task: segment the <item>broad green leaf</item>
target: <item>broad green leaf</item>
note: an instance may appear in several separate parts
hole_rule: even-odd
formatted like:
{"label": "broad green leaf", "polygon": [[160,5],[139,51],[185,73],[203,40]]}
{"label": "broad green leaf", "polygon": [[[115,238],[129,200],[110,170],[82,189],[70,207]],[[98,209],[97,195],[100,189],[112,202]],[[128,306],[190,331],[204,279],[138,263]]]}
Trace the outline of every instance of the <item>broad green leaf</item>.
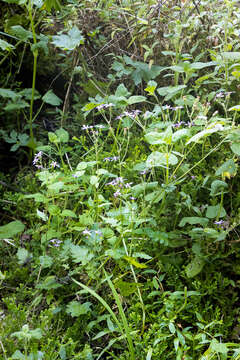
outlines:
{"label": "broad green leaf", "polygon": [[145,135],[145,138],[148,143],[153,144],[161,144],[166,143],[164,144],[170,145],[172,141],[172,128],[170,124],[165,131],[160,133],[156,132],[150,132]]}
{"label": "broad green leaf", "polygon": [[24,354],[19,350],[16,350],[12,356],[10,357],[14,360],[25,360],[26,358]]}
{"label": "broad green leaf", "polygon": [[61,210],[57,205],[53,204],[52,204],[48,206],[48,210],[49,214],[55,216],[55,215],[59,215],[61,211]]}
{"label": "broad green leaf", "polygon": [[78,171],[85,170],[87,168],[88,164],[87,162],[81,162],[77,165],[76,170]]}
{"label": "broad green leaf", "polygon": [[207,225],[209,220],[207,218],[195,217],[185,217],[180,221],[179,226],[181,227],[185,226],[187,224],[192,224],[190,225],[197,224],[202,224],[200,225],[205,226]]}
{"label": "broad green leaf", "polygon": [[176,86],[170,86],[158,88],[157,91],[160,96],[164,96],[169,95],[169,94],[174,95],[178,93],[184,89],[185,87],[186,89],[186,85],[180,85]]}
{"label": "broad green leaf", "polygon": [[204,260],[196,256],[186,267],[185,270],[187,277],[190,278],[194,277],[199,274],[202,270],[204,266],[205,263]]}
{"label": "broad green leaf", "polygon": [[10,34],[16,36],[19,40],[26,41],[30,38],[32,38],[32,32],[23,28],[21,25],[15,25],[10,28]]}
{"label": "broad green leaf", "polygon": [[180,129],[173,133],[172,138],[172,142],[176,142],[186,137],[190,136],[191,132],[190,129]]}
{"label": "broad green leaf", "polygon": [[236,143],[233,143],[230,147],[234,154],[238,155],[239,157],[240,155],[240,142]]}
{"label": "broad green leaf", "polygon": [[69,135],[67,131],[62,128],[61,128],[57,130],[56,130],[55,134],[57,135],[59,141],[63,143],[67,143],[69,140]]}
{"label": "broad green leaf", "polygon": [[79,45],[84,43],[84,36],[83,38],[82,33],[75,25],[73,28],[68,31],[67,35],[63,34],[60,35],[56,35],[51,38],[53,39],[52,43],[56,46],[64,50],[73,50]]}
{"label": "broad green leaf", "polygon": [[95,186],[97,188],[99,184],[99,178],[97,176],[93,175],[90,177],[90,184]]}
{"label": "broad green leaf", "polygon": [[210,348],[217,353],[226,354],[228,353],[228,348],[226,344],[218,342],[217,339],[214,339],[211,341]]}
{"label": "broad green leaf", "polygon": [[216,170],[215,174],[218,176],[220,175],[224,175],[224,173],[229,173],[231,177],[235,175],[237,171],[237,167],[235,163],[231,158],[230,160],[228,160]]}
{"label": "broad green leaf", "polygon": [[64,184],[64,182],[60,181],[49,185],[48,188],[48,190],[50,190],[57,193],[63,188]]}
{"label": "broad green leaf", "polygon": [[130,93],[127,89],[124,84],[120,84],[117,88],[115,92],[115,96],[118,97],[127,97],[131,94]]}
{"label": "broad green leaf", "polygon": [[172,154],[155,151],[156,152],[152,152],[148,157],[146,163],[147,167],[155,167],[159,166],[176,165],[178,162],[178,160],[176,156]]}
{"label": "broad green leaf", "polygon": [[29,107],[29,105],[25,100],[21,99],[17,99],[18,100],[14,103],[11,103],[7,104],[4,108],[5,111],[15,111],[26,108],[27,107]]}
{"label": "broad green leaf", "polygon": [[54,94],[52,90],[49,90],[42,98],[43,101],[48,104],[55,106],[59,106],[62,102],[62,101],[59,97]]}
{"label": "broad green leaf", "polygon": [[142,96],[131,96],[127,101],[128,104],[131,105],[136,103],[143,102],[146,100],[146,97]]}
{"label": "broad green leaf", "polygon": [[89,302],[86,302],[82,304],[77,301],[73,301],[67,304],[66,312],[69,314],[73,317],[77,317],[81,315],[84,315],[91,311],[91,305],[93,305]]}
{"label": "broad green leaf", "polygon": [[199,142],[199,140],[212,134],[217,132],[225,130],[224,129],[224,127],[220,124],[215,124],[214,127],[206,129],[198,133],[188,140],[186,144],[187,145],[193,142]]}
{"label": "broad green leaf", "polygon": [[211,196],[215,196],[221,194],[221,193],[224,189],[228,188],[228,186],[226,182],[219,180],[214,180],[211,185],[211,190],[210,194]]}
{"label": "broad green leaf", "polygon": [[205,62],[207,63],[201,62],[195,62],[191,64],[191,68],[194,69],[199,70],[204,68],[207,67],[216,65],[216,62],[214,61],[210,61],[212,62]]}
{"label": "broad green leaf", "polygon": [[240,61],[240,52],[222,52],[220,55],[223,59],[228,61],[233,62]]}
{"label": "broad green leaf", "polygon": [[224,208],[219,204],[218,205],[212,206],[208,206],[207,209],[206,214],[207,218],[213,219],[217,217],[223,218],[226,214],[226,212]]}
{"label": "broad green leaf", "polygon": [[10,50],[15,48],[14,46],[5,41],[0,39],[0,47],[3,51],[8,50],[6,51],[10,51]]}
{"label": "broad green leaf", "polygon": [[151,190],[157,187],[158,186],[158,182],[157,181],[155,182],[143,182],[139,184],[132,186],[132,188],[131,189],[134,196],[139,196],[141,193],[145,193],[147,190]]}
{"label": "broad green leaf", "polygon": [[68,217],[77,218],[77,215],[71,210],[66,209],[62,211],[61,216],[64,217]]}
{"label": "broad green leaf", "polygon": [[29,252],[24,248],[19,248],[17,252],[18,263],[21,265],[23,265],[29,257]]}
{"label": "broad green leaf", "polygon": [[0,96],[5,98],[9,98],[13,100],[14,102],[18,97],[19,99],[19,94],[9,89],[0,88]]}
{"label": "broad green leaf", "polygon": [[8,238],[12,238],[13,237],[17,234],[22,232],[23,231],[25,226],[22,222],[18,221],[13,221],[5,225],[1,226],[0,227],[0,239]]}

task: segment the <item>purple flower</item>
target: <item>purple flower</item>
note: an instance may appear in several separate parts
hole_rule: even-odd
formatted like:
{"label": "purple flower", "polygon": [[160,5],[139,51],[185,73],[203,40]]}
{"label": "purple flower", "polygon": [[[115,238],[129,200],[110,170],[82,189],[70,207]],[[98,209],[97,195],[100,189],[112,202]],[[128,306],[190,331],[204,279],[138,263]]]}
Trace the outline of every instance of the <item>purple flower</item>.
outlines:
{"label": "purple flower", "polygon": [[81,233],[84,235],[90,236],[91,235],[91,231],[90,231],[87,229],[86,229]]}
{"label": "purple flower", "polygon": [[101,104],[97,106],[97,110],[99,110],[99,111],[103,109],[104,109],[114,106],[114,104],[112,103],[108,103],[110,104]]}
{"label": "purple flower", "polygon": [[43,153],[41,150],[40,152],[38,152],[35,156],[33,160],[33,166],[34,164],[37,168],[36,164],[41,160]]}
{"label": "purple flower", "polygon": [[118,190],[113,194],[115,198],[116,198],[121,195],[121,192]]}
{"label": "purple flower", "polygon": [[220,221],[215,221],[214,224],[219,225],[220,225],[224,224],[224,220],[218,220]]}
{"label": "purple flower", "polygon": [[54,247],[59,247],[62,242],[62,241],[56,238],[52,239],[49,241]]}
{"label": "purple flower", "polygon": [[119,160],[120,157],[119,156],[116,156],[112,157],[108,157],[104,158],[104,161],[109,161],[107,162],[115,161]]}
{"label": "purple flower", "polygon": [[52,161],[50,165],[52,168],[59,167],[60,167],[58,163],[56,161]]}

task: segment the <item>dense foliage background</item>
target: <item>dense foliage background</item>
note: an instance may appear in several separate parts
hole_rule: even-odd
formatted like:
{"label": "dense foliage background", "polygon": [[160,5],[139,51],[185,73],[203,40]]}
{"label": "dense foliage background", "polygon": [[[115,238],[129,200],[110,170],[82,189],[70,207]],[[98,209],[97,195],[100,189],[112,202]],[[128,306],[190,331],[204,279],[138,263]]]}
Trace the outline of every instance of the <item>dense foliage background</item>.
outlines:
{"label": "dense foliage background", "polygon": [[0,0],[0,114],[1,118],[0,173],[1,210],[0,243],[1,258],[0,277],[0,358],[30,360],[110,359],[127,360],[176,360],[240,359],[240,279],[240,211],[239,159],[240,155],[239,99],[240,59],[240,8],[237,0],[138,0],[90,0]]}

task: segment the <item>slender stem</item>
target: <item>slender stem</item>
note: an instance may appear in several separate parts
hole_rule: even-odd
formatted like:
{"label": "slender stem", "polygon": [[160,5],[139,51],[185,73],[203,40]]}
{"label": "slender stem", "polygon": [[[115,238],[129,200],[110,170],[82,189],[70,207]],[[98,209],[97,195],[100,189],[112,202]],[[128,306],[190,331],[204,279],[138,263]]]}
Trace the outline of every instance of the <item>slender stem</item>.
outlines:
{"label": "slender stem", "polygon": [[[35,49],[33,51],[34,62],[33,63],[33,68],[32,87],[32,92],[30,105],[29,124],[30,134],[30,138],[33,146],[34,142],[34,137],[32,123],[33,125],[33,110],[34,98],[36,82],[37,65],[38,51],[39,50]],[[30,20],[33,37],[33,44],[35,45],[37,44],[37,40],[36,35],[34,23],[32,12],[32,4],[31,0],[29,2],[28,8],[29,18]]]}

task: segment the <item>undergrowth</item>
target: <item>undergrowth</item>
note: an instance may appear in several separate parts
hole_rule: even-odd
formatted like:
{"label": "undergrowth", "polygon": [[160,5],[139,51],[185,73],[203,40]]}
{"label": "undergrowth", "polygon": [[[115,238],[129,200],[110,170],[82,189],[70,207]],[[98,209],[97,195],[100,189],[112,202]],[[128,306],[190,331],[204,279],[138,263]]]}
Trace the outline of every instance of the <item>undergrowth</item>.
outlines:
{"label": "undergrowth", "polygon": [[239,241],[240,205],[239,176],[240,138],[238,93],[240,73],[239,28],[239,9],[237,1],[138,1],[103,1],[3,0],[2,5],[0,36],[1,117],[4,121],[0,131],[2,171],[0,175],[1,207],[0,245],[1,253],[0,284],[0,350],[2,359],[43,360],[61,359],[176,360],[240,359],[239,300],[240,288]]}

